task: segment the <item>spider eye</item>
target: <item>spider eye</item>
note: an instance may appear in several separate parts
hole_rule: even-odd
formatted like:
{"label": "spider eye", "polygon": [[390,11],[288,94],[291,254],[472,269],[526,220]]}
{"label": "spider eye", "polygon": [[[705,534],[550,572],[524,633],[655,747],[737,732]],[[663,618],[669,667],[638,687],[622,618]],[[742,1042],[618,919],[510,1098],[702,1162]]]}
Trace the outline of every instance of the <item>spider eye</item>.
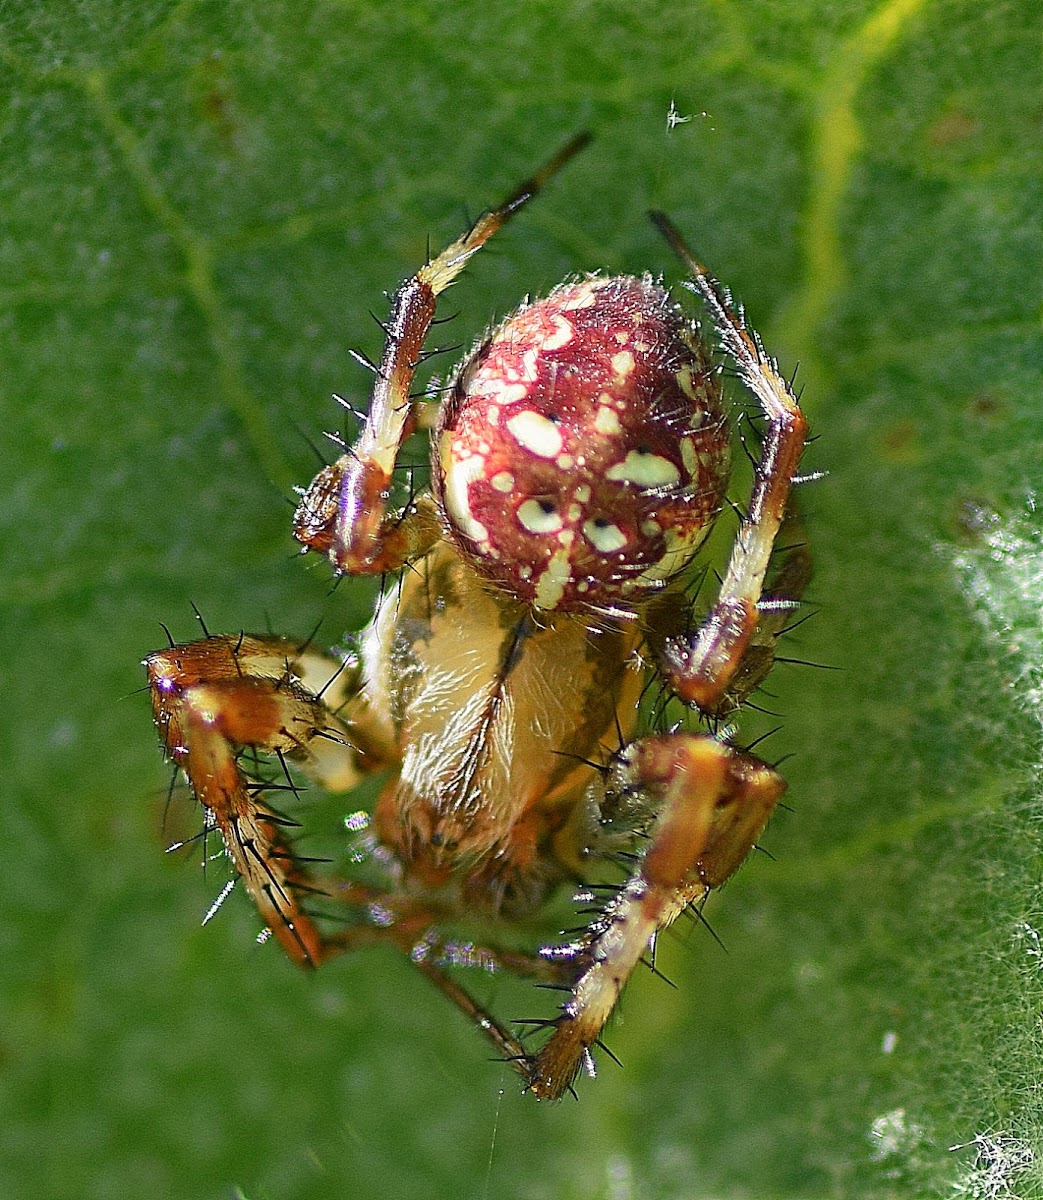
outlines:
{"label": "spider eye", "polygon": [[481,574],[536,609],[574,610],[589,605],[627,603],[684,567],[703,539],[719,509],[729,467],[729,445],[716,372],[708,354],[661,287],[647,279],[617,277],[564,285],[545,299],[521,308],[477,348],[456,374],[438,424],[434,489],[452,538]]}

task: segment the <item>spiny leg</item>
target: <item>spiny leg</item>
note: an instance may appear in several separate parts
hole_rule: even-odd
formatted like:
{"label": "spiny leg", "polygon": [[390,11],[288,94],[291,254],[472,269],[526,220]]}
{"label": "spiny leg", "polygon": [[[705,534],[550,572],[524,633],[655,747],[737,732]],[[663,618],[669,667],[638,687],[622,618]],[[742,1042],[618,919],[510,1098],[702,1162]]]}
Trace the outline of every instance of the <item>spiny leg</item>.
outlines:
{"label": "spiny leg", "polygon": [[[700,705],[703,714],[716,719],[727,718],[741,707],[766,678],[776,663],[778,638],[802,622],[797,615],[812,575],[812,559],[801,522],[794,512],[792,501],[776,540],[770,569],[757,605],[758,622],[724,688],[713,705]],[[688,593],[665,593],[652,610],[646,634],[649,646],[657,661],[663,662],[666,647],[691,638],[692,608]]]}
{"label": "spiny leg", "polygon": [[521,1041],[495,1017],[472,997],[470,993],[435,964],[426,960],[414,961],[418,969],[490,1039],[503,1060],[511,1064],[527,1079],[527,1067],[529,1057]]}
{"label": "spiny leg", "polygon": [[551,957],[442,935],[437,932],[437,922],[448,914],[436,915],[432,909],[429,914],[430,925],[421,938],[403,939],[404,922],[399,928],[398,940],[414,963],[429,962],[440,968],[476,968],[492,973],[509,973],[550,986],[571,986],[579,972],[573,962],[564,958],[560,960]]}
{"label": "spiny leg", "polygon": [[656,933],[671,924],[688,906],[725,882],[748,855],[785,788],[782,778],[761,761],[704,735],[677,734],[646,737],[628,747],[617,765],[608,791],[635,793],[660,806],[649,847],[630,879],[574,951],[585,967],[548,1040],[528,1065],[528,1083],[536,1098],[557,1099],[568,1089],[581,1066],[592,1065],[591,1048],[596,1044],[622,990]]}
{"label": "spiny leg", "polygon": [[651,212],[650,217],[693,275],[693,288],[701,295],[714,321],[723,347],[736,363],[740,378],[759,400],[768,423],[763,441],[749,508],[741,524],[717,600],[694,635],[673,638],[663,647],[661,666],[672,688],[684,700],[711,714],[719,707],[755,635],[760,615],[758,607],[775,542],[785,516],[789,495],[806,439],[807,427],[795,396],[772,359],[767,356],[756,334],[746,328],[741,312],[736,312],[728,295],[689,250],[675,227],[663,213]]}
{"label": "spiny leg", "polygon": [[[445,938],[428,936],[408,950],[410,961],[473,1023],[489,1038],[501,1058],[515,1069],[528,1085],[531,1081],[532,1055],[526,1049],[521,1039],[473,997],[469,991],[447,973],[446,967],[480,967],[490,972],[504,971],[537,981],[540,985],[569,990],[574,983],[578,972],[576,962],[469,943],[458,945]],[[553,1023],[542,1021],[521,1021],[513,1024],[544,1026]]]}
{"label": "spiny leg", "polygon": [[[385,748],[359,724],[337,717],[330,709],[351,691],[352,681],[338,674],[337,664],[286,639],[240,636],[216,636],[154,652],[145,659],[155,717],[167,754],[184,772],[197,798],[210,813],[238,873],[262,917],[291,958],[302,966],[314,966],[342,948],[343,938],[326,940],[303,907],[303,898],[318,891],[347,903],[365,904],[372,898],[369,890],[341,884],[335,890],[317,886],[293,851],[285,832],[288,820],[264,802],[263,791],[244,771],[239,760],[244,748],[301,759],[331,790],[345,790],[381,763]],[[318,698],[324,686],[328,697]]]}
{"label": "spiny leg", "polygon": [[409,392],[434,315],[437,296],[452,284],[473,254],[545,185],[546,181],[587,144],[590,135],[582,134],[572,139],[543,167],[400,287],[392,302],[385,345],[365,427],[351,452],[320,472],[305,493],[295,515],[294,536],[306,547],[327,555],[338,573],[386,574],[426,552],[440,532],[434,510],[426,506],[408,514],[387,513],[393,473],[401,445],[411,430],[414,415]]}
{"label": "spiny leg", "polygon": [[758,602],[758,623],[725,690],[713,710],[704,710],[716,717],[726,716],[739,709],[765,679],[775,664],[778,638],[801,622],[796,615],[812,576],[812,560],[801,523],[790,510],[786,515],[777,539],[771,568]]}

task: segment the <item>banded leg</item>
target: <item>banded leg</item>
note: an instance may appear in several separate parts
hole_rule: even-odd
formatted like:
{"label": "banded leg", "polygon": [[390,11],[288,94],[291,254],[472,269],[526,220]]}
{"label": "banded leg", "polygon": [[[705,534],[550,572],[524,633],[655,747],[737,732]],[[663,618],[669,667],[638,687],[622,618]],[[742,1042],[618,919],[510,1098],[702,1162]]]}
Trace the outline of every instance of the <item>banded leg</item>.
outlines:
{"label": "banded leg", "polygon": [[756,334],[746,328],[741,312],[735,311],[728,295],[694,256],[664,213],[652,212],[650,217],[693,275],[693,289],[700,293],[715,323],[723,347],[737,365],[739,376],[759,400],[768,422],[748,512],[742,522],[716,602],[694,635],[672,638],[663,648],[661,666],[672,688],[684,700],[711,714],[719,707],[756,634],[764,584],[776,538],[783,523],[792,484],[805,443],[807,426],[794,395],[773,361],[766,354]]}
{"label": "banded leg", "polygon": [[387,512],[393,472],[402,443],[411,430],[414,415],[409,392],[434,315],[437,296],[453,283],[473,254],[545,185],[546,181],[587,144],[590,135],[582,134],[571,140],[543,167],[400,287],[394,298],[387,327],[387,337],[365,427],[351,452],[320,472],[305,493],[295,515],[294,536],[306,547],[327,555],[337,573],[386,574],[427,552],[440,532],[434,510],[426,507],[412,513],[391,515]]}
{"label": "banded leg", "polygon": [[649,848],[631,878],[593,927],[588,943],[576,952],[587,964],[554,1027],[553,1033],[529,1064],[529,1087],[539,1099],[557,1099],[568,1089],[581,1066],[592,1066],[591,1053],[626,983],[657,932],[671,924],[688,906],[728,880],[747,857],[785,788],[784,780],[763,762],[704,735],[678,734],[644,737],[628,748],[610,787],[645,795],[661,804]]}
{"label": "banded leg", "polygon": [[[284,831],[287,820],[264,803],[263,792],[240,766],[240,751],[247,748],[298,759],[331,790],[346,790],[383,761],[387,752],[379,738],[365,732],[361,723],[335,716],[331,709],[348,696],[354,681],[338,675],[339,665],[286,639],[242,636],[219,636],[154,652],[145,659],[155,718],[168,756],[183,770],[197,798],[210,813],[236,869],[261,916],[293,961],[303,966],[315,966],[342,948],[337,938],[328,943],[302,905],[302,896],[321,891],[295,856]],[[327,893],[346,903],[368,903],[369,892],[351,885],[338,885]]]}

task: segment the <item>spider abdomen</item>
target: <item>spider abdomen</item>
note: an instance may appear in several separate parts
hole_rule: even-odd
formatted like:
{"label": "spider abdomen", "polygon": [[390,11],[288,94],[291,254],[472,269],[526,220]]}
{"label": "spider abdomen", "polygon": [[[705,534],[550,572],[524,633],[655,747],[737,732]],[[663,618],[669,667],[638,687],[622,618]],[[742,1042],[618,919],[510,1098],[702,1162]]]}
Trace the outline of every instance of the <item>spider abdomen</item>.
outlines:
{"label": "spider abdomen", "polygon": [[566,611],[636,602],[687,564],[716,518],[729,473],[729,439],[717,374],[704,345],[661,286],[648,277],[617,276],[565,283],[544,299],[521,307],[476,348],[454,376],[436,434],[434,489],[451,537],[482,576],[536,609]]}

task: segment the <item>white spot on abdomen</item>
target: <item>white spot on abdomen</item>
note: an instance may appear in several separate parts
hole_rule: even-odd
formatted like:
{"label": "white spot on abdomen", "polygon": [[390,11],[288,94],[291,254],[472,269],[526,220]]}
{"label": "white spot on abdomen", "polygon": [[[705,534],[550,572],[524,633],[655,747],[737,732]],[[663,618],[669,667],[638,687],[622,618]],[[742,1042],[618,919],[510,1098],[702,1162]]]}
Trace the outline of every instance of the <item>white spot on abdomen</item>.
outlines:
{"label": "white spot on abdomen", "polygon": [[452,520],[460,531],[477,542],[489,542],[488,529],[473,517],[469,500],[469,487],[471,483],[483,477],[485,470],[485,457],[474,455],[462,460],[453,455],[448,439],[444,439],[440,457],[445,480],[444,487],[445,505]]}
{"label": "white spot on abdomen", "polygon": [[610,553],[620,549],[626,545],[628,540],[626,534],[615,524],[603,521],[589,520],[582,527],[584,536],[599,553]]}
{"label": "white spot on abdomen", "polygon": [[603,404],[598,407],[595,418],[594,427],[597,432],[606,435],[618,435],[621,431],[621,425],[617,414],[614,409]]}
{"label": "white spot on abdomen", "polygon": [[517,511],[517,516],[520,523],[528,532],[538,534],[555,533],[563,527],[563,520],[560,514],[553,508],[548,510],[539,502],[533,499],[528,499],[521,504]]}
{"label": "white spot on abdomen", "polygon": [[624,460],[608,468],[605,473],[605,477],[610,480],[624,482],[643,487],[668,487],[677,485],[680,480],[680,473],[676,465],[666,458],[644,451],[634,450],[629,452]]}
{"label": "white spot on abdomen", "polygon": [[547,351],[559,349],[569,343],[575,334],[571,322],[559,314],[555,314],[551,319],[554,328],[553,332],[547,334],[543,339],[541,349]]}
{"label": "white spot on abdomen", "polygon": [[563,549],[555,552],[537,581],[534,603],[537,608],[548,610],[555,608],[562,598],[566,584],[571,580],[571,568],[568,551]]}
{"label": "white spot on abdomen", "polygon": [[542,458],[553,459],[563,450],[563,438],[555,424],[546,417],[532,410],[524,410],[508,420],[507,425],[508,430],[521,447]]}
{"label": "white spot on abdomen", "polygon": [[573,311],[591,307],[595,302],[595,293],[603,285],[598,281],[587,281],[576,286],[572,296],[562,305],[563,311]]}
{"label": "white spot on abdomen", "polygon": [[635,370],[635,360],[633,355],[629,350],[619,352],[612,357],[611,364],[614,373],[619,377],[624,379]]}

